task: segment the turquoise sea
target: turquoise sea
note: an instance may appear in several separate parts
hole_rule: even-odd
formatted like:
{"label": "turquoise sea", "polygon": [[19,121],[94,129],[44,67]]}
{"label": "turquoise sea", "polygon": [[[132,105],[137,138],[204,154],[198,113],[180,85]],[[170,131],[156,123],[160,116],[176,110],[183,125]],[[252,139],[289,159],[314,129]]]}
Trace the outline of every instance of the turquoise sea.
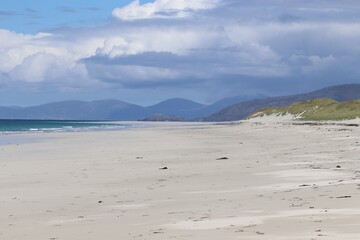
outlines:
{"label": "turquoise sea", "polygon": [[55,132],[78,131],[96,130],[113,129],[120,129],[128,126],[129,125],[109,122],[91,121],[75,121],[53,120],[0,120],[0,133],[8,133],[31,132]]}

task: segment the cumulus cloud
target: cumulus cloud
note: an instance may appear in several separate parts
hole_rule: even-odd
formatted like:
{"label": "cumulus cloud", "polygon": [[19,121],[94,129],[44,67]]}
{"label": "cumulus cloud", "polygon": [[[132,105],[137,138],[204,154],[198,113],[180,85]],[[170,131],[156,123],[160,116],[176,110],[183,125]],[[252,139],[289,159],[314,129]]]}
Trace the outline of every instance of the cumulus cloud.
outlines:
{"label": "cumulus cloud", "polygon": [[82,44],[77,43],[74,39],[65,39],[55,34],[48,33],[28,34],[20,34],[6,30],[0,30],[0,36],[2,40],[0,44],[0,84],[13,86],[16,85],[20,88],[24,85],[28,86],[32,84],[45,91],[57,86],[58,90],[65,89],[72,89],[73,87],[82,88],[90,86],[95,87],[97,81],[90,78],[84,65],[78,62],[84,57],[88,57],[95,54],[98,47],[104,43],[96,38],[92,38]]}
{"label": "cumulus cloud", "polygon": [[192,1],[184,0],[157,0],[152,3],[140,4],[140,0],[134,0],[133,2],[126,6],[119,8],[114,9],[112,13],[117,19],[129,21],[134,20],[144,19],[165,18],[183,18],[192,16],[193,13],[200,10],[205,10],[215,8],[220,1],[221,0],[190,0]]}
{"label": "cumulus cloud", "polygon": [[41,82],[48,78],[52,79],[58,76],[64,75],[65,66],[66,62],[61,60],[55,56],[50,54],[42,53],[37,53],[25,58],[20,65],[16,66],[11,72],[11,76],[12,76],[14,80],[20,80],[30,82]]}

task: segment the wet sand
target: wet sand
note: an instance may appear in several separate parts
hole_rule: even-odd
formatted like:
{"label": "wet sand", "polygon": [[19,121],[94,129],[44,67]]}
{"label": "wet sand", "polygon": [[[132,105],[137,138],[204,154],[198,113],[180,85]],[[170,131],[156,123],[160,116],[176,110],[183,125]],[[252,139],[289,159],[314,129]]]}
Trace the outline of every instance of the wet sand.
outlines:
{"label": "wet sand", "polygon": [[46,136],[46,141],[5,145],[0,147],[0,239],[13,240],[63,239],[67,240],[132,239],[182,239],[186,240],[255,239],[360,239],[360,128],[355,126],[331,125],[294,125],[288,122],[253,122],[213,125],[172,124],[150,128],[119,131],[35,134],[36,137]]}

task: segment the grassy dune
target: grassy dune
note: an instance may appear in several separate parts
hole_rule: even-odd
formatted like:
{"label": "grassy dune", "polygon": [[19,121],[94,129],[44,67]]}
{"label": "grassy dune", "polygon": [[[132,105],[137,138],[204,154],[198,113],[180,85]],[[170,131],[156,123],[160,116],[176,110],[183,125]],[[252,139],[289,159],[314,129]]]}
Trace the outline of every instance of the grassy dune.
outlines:
{"label": "grassy dune", "polygon": [[345,120],[354,119],[360,117],[360,100],[351,101],[345,102],[338,102],[332,99],[326,98],[321,98],[303,102],[297,103],[290,105],[286,107],[275,107],[262,109],[251,115],[248,118],[262,117],[272,115],[283,116],[289,114],[294,115],[294,117],[300,120]]}

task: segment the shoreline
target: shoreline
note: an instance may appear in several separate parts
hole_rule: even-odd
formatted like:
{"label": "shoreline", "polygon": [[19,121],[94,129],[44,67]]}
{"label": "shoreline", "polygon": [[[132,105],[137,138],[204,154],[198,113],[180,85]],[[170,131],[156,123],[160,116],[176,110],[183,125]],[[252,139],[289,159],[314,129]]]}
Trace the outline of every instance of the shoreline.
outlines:
{"label": "shoreline", "polygon": [[0,202],[4,209],[0,214],[0,238],[22,240],[53,239],[96,240],[101,238],[138,239],[208,239],[359,239],[360,201],[360,175],[357,171],[360,165],[358,158],[360,151],[360,129],[356,127],[332,125],[289,125],[283,122],[243,122],[182,125],[178,123],[156,123],[154,127],[131,129],[123,131],[101,131],[54,133],[39,134],[50,138],[45,141],[1,146],[0,179]]}
{"label": "shoreline", "polygon": [[[48,128],[41,128],[25,130],[14,130],[0,131],[0,135],[22,135],[54,133],[79,132],[90,132],[117,131],[121,130],[143,128],[168,127],[191,126],[195,126],[212,125],[216,123],[204,122],[152,122],[148,121],[144,122],[140,121],[109,121],[105,122],[101,121],[93,122],[84,121],[80,123],[90,123],[88,124],[95,123],[100,126],[89,126],[91,127],[86,126],[82,127]],[[77,123],[76,121],[64,121],[67,122],[72,122]],[[60,119],[59,122],[63,122]],[[106,124],[104,125],[99,125],[101,124]],[[45,122],[48,120],[44,120]]]}

